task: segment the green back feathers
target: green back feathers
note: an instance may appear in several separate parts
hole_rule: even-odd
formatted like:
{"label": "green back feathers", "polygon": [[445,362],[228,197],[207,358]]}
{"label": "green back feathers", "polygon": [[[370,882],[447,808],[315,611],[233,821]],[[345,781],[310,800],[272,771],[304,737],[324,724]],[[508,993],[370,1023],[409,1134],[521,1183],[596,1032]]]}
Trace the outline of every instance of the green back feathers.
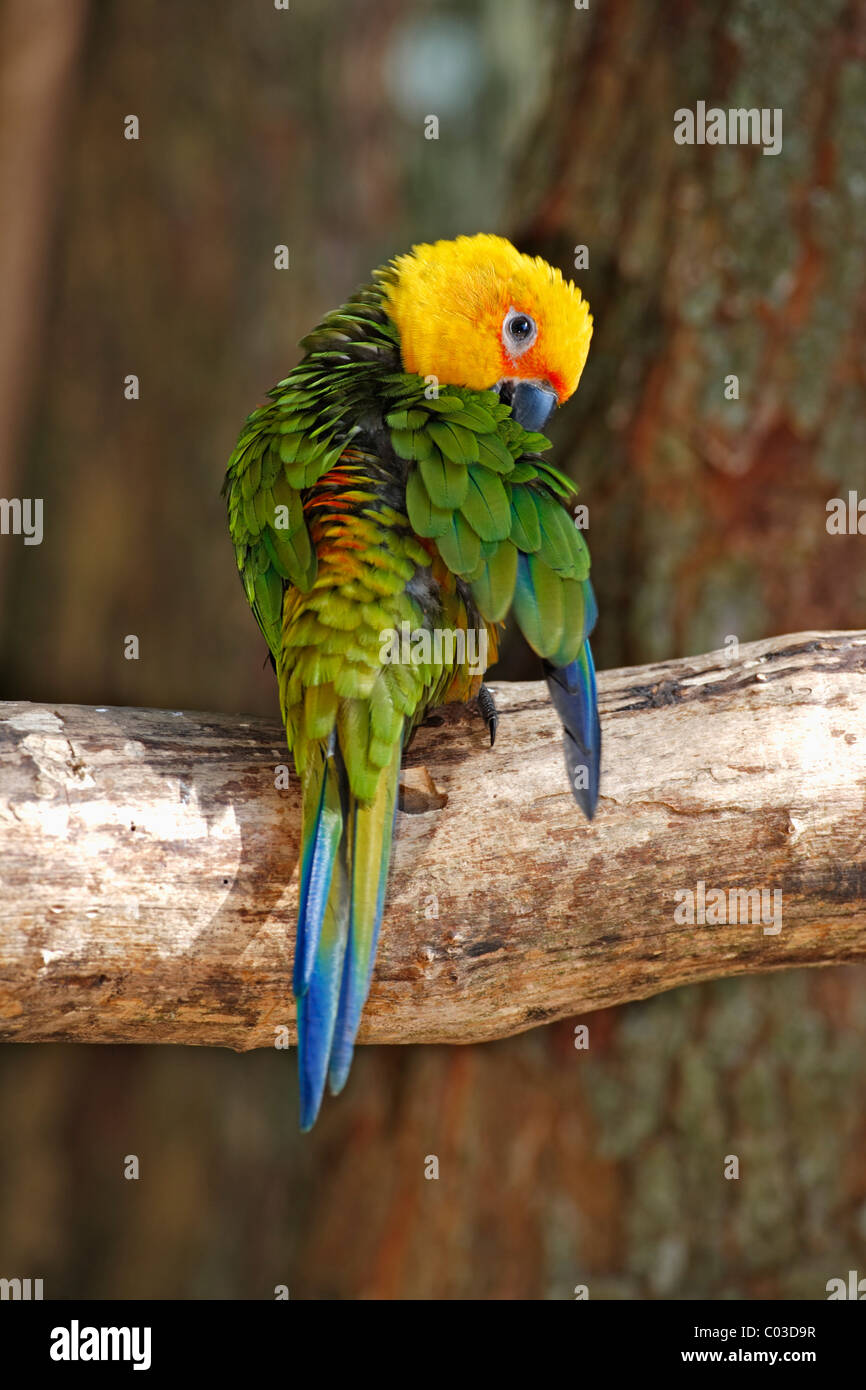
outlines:
{"label": "green back feathers", "polygon": [[377,382],[384,368],[392,372],[399,364],[396,331],[381,308],[381,291],[362,289],[303,341],[308,356],[269,393],[269,402],[250,414],[229,462],[223,491],[227,497],[230,531],[244,588],[272,654],[278,656],[284,587],[287,583],[306,593],[316,580],[317,562],[303,510],[303,494],[333,468],[359,430],[358,418],[378,400]]}

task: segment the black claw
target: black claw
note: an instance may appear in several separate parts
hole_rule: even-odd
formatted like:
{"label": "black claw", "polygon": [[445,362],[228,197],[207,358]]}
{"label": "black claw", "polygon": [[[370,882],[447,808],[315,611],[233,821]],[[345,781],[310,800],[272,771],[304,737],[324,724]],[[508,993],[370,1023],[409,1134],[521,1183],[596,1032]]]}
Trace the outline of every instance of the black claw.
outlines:
{"label": "black claw", "polygon": [[482,684],[478,693],[477,700],[480,711],[487,725],[490,736],[490,746],[494,746],[498,720],[498,715],[492,690]]}

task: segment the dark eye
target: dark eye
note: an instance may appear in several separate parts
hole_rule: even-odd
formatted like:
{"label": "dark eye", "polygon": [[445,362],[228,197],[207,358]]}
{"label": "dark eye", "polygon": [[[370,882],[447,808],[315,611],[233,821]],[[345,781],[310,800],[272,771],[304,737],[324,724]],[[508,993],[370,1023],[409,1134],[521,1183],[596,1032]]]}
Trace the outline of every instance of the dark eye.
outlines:
{"label": "dark eye", "polygon": [[537,326],[533,318],[526,314],[514,309],[510,309],[504,320],[502,337],[505,346],[513,352],[519,353],[527,348],[534,342],[537,335]]}

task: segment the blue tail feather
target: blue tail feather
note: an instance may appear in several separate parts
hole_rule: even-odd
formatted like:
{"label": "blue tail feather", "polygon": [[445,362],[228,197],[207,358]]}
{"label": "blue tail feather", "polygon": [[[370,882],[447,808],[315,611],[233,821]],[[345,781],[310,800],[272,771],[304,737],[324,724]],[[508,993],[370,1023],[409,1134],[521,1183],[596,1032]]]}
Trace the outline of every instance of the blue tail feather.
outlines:
{"label": "blue tail feather", "polygon": [[293,988],[296,996],[304,995],[312,977],[319,945],[320,934],[330,890],[333,871],[343,830],[342,783],[345,779],[342,765],[333,740],[305,786],[305,802],[314,790],[313,777],[321,776],[313,825],[309,825],[305,805],[304,833],[293,978]]}
{"label": "blue tail feather", "polygon": [[[344,1087],[350,1071],[359,1024],[370,986],[384,907],[387,880],[397,807],[397,799],[395,794],[393,812],[386,826],[380,863],[371,870],[379,876],[372,924],[363,921],[364,913],[358,902],[363,896],[363,885],[353,886],[349,933],[337,1020],[329,1068],[328,1084],[332,1094],[337,1095]],[[353,878],[368,871],[368,865],[353,863]]]}
{"label": "blue tail feather", "polygon": [[299,1083],[300,1087],[300,1126],[303,1131],[310,1130],[317,1117],[326,1081],[340,994],[342,970],[348,929],[348,896],[344,863],[340,857],[335,867],[326,917],[312,976],[306,992],[297,999]]}
{"label": "blue tail feather", "polygon": [[295,970],[295,990],[297,1006],[301,1128],[309,1131],[317,1118],[327,1080],[334,1095],[343,1087],[350,1069],[357,1032],[370,984],[383,910],[395,816],[402,743],[396,740],[392,765],[383,769],[375,798],[369,802],[357,801],[351,791],[339,743],[333,740],[325,757],[320,789],[313,773],[304,788],[305,799],[313,802],[312,814],[305,805],[304,823],[305,849],[302,860]]}

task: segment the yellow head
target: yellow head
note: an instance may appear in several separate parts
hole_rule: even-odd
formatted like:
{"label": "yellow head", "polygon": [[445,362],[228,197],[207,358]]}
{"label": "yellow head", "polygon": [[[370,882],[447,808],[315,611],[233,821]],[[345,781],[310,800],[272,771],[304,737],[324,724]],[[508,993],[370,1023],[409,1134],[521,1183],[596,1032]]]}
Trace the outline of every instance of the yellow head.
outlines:
{"label": "yellow head", "polygon": [[545,261],[519,253],[507,240],[493,235],[483,234],[417,246],[392,262],[397,277],[386,291],[385,306],[399,329],[404,369],[422,376],[435,375],[442,383],[484,390],[526,382],[551,390],[559,404],[568,399],[576,388],[587,356],[593,321],[579,290]]}

